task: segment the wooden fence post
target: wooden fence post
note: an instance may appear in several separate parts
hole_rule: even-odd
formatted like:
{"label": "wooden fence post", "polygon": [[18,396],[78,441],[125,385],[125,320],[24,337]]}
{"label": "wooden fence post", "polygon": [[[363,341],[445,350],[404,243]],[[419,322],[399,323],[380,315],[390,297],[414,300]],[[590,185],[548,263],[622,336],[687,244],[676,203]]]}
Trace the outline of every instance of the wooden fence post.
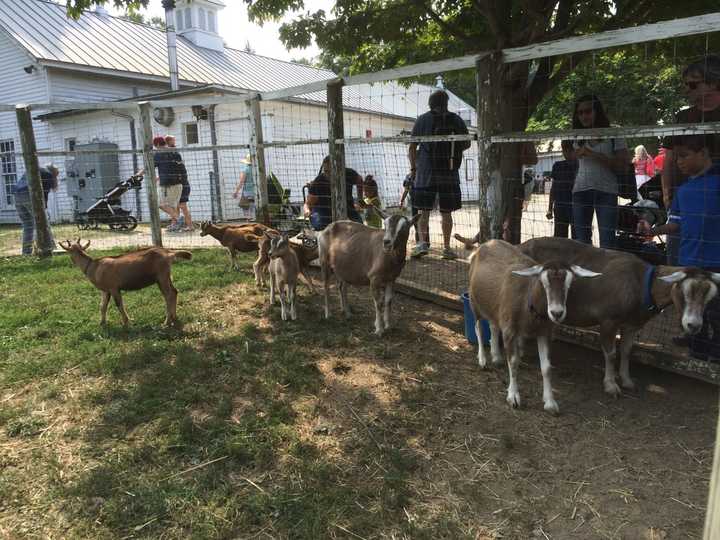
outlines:
{"label": "wooden fence post", "polygon": [[716,439],[714,453],[713,466],[711,474],[708,500],[707,504],[703,540],[715,540],[720,538],[720,416],[719,414],[716,431]]}
{"label": "wooden fence post", "polygon": [[153,135],[151,119],[151,105],[148,101],[139,103],[140,115],[140,122],[142,129],[143,152],[144,164],[144,184],[147,190],[147,195],[151,227],[153,246],[162,247],[162,236],[159,211],[157,186],[155,180],[155,169],[153,151]]}
{"label": "wooden fence post", "polygon": [[268,191],[266,167],[263,130],[262,126],[260,96],[258,94],[256,98],[246,102],[249,109],[249,114],[251,130],[250,145],[250,153],[253,166],[253,171],[256,181],[256,220],[266,225],[270,225],[270,217],[268,207],[269,202],[268,197]]}
{"label": "wooden fence post", "polygon": [[[491,143],[490,139],[492,135],[500,132],[501,123],[499,102],[501,98],[502,78],[502,61],[500,52],[496,52],[479,59],[476,64],[477,105],[476,109],[477,121],[478,156],[479,178],[479,242],[484,242],[494,237],[500,237],[497,225],[500,221],[500,231],[502,224],[502,190],[500,174],[500,149],[498,145]],[[489,197],[493,181],[494,200],[490,202]]]}
{"label": "wooden fence post", "polygon": [[327,90],[328,136],[329,152],[331,163],[331,176],[332,220],[348,219],[348,206],[345,173],[345,149],[344,144],[337,144],[336,139],[344,139],[343,105],[342,100],[343,94],[342,90],[343,84],[342,79],[328,83]]}
{"label": "wooden fence post", "polygon": [[37,247],[37,253],[40,258],[50,257],[54,248],[54,243],[46,213],[45,200],[40,172],[30,107],[26,105],[17,105],[16,110],[16,115],[25,166],[25,173],[28,186],[35,228],[35,236]]}

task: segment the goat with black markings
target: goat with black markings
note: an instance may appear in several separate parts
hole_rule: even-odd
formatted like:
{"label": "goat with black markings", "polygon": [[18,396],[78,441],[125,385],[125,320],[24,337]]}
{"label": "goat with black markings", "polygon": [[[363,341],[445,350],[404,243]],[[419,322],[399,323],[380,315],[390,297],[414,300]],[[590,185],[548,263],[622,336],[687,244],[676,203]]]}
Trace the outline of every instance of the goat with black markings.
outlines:
{"label": "goat with black markings", "polygon": [[410,228],[417,222],[419,215],[409,219],[401,215],[392,215],[388,217],[378,211],[383,218],[384,230],[375,229],[350,221],[337,221],[332,223],[318,235],[318,246],[322,277],[324,285],[325,309],[325,319],[329,318],[329,281],[331,272],[335,274],[339,290],[342,310],[347,318],[351,315],[347,299],[347,285],[362,286],[369,285],[375,306],[375,334],[382,335],[384,331],[390,328],[390,315],[394,283],[404,267],[406,259],[406,248]]}
{"label": "goat with black markings", "polygon": [[[517,381],[517,371],[520,358],[519,343],[523,337],[536,338],[543,380],[543,398],[545,411],[559,413],[559,408],[553,396],[551,381],[550,342],[553,323],[562,323],[567,314],[566,300],[575,278],[593,278],[600,275],[576,265],[570,265],[558,261],[541,264],[520,252],[518,248],[501,240],[492,240],[476,248],[470,258],[469,278],[471,307],[476,319],[476,330],[478,338],[482,338],[481,319],[487,319],[491,328],[491,353],[493,364],[502,363],[499,341],[501,335],[505,346],[509,371],[509,383],[507,393],[507,402],[514,407],[520,406],[520,396]],[[478,359],[481,369],[487,366],[482,339],[479,339]]]}
{"label": "goat with black markings", "polygon": [[101,324],[105,325],[108,303],[112,297],[121,315],[124,327],[128,325],[130,320],[124,307],[121,292],[125,290],[138,290],[154,284],[158,285],[166,301],[166,315],[165,324],[169,326],[177,322],[176,314],[177,292],[172,282],[171,273],[171,265],[178,259],[190,260],[193,254],[188,251],[177,251],[156,247],[147,248],[116,256],[110,256],[94,259],[85,252],[91,243],[88,241],[82,245],[79,237],[74,245],[68,240],[59,244],[70,256],[73,263],[80,268],[85,276],[102,293],[101,310]]}

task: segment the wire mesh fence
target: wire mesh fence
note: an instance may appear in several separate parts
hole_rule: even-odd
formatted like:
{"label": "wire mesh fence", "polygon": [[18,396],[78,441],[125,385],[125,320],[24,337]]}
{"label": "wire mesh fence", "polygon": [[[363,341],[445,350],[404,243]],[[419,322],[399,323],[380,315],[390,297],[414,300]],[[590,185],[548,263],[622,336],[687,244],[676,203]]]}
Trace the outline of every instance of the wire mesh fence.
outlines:
{"label": "wire mesh fence", "polygon": [[[267,218],[271,225],[285,231],[324,227],[336,215],[334,186],[342,186],[331,170],[338,158],[327,159],[331,148],[341,149],[349,218],[380,227],[374,208],[413,215],[421,205],[431,211],[426,232],[418,225],[407,243],[410,256],[400,281],[435,296],[455,300],[467,287],[467,266],[462,245],[452,239],[452,233],[472,238],[490,221],[492,234],[516,243],[532,238],[564,234],[598,245],[634,252],[656,265],[669,260],[664,237],[652,242],[635,234],[640,220],[660,225],[667,219],[669,198],[661,183],[663,148],[671,149],[673,135],[705,132],[710,159],[720,159],[712,134],[719,132],[720,108],[703,102],[703,85],[720,84],[720,77],[707,62],[720,47],[717,33],[705,33],[607,48],[600,47],[515,61],[507,55],[499,84],[502,106],[491,114],[497,122],[487,128],[487,109],[476,110],[487,85],[476,67],[446,70],[441,77],[427,76],[428,70],[402,74],[413,79],[378,78],[374,83],[346,81],[339,110],[343,133],[331,132],[326,91],[301,89],[259,101],[248,96],[215,98],[201,93],[191,103],[153,101],[153,125],[145,126],[136,104],[108,104],[107,109],[40,110],[33,115],[40,166],[52,163],[60,170],[57,187],[49,192],[47,207],[55,239],[82,237],[92,241],[93,248],[103,249],[150,245],[153,241],[148,190],[157,180],[163,244],[169,247],[217,246],[217,241],[202,234],[199,225],[202,221],[244,222]],[[0,148],[2,204],[0,214],[8,225],[0,229],[0,254],[17,255],[23,248],[12,188],[25,170],[17,130],[10,113],[2,113]],[[468,143],[459,161],[450,212],[443,212],[445,192],[422,204],[411,184],[415,152],[429,151],[437,143]],[[434,91],[443,87],[449,97],[448,110],[456,115],[465,132],[439,133],[418,128]],[[686,351],[674,346],[669,338],[679,332],[672,308],[648,323],[638,339],[644,344],[682,356]],[[619,176],[629,178],[636,203],[618,197]],[[495,170],[482,166],[489,147],[496,155]],[[182,164],[186,173],[168,172],[166,163]],[[149,158],[160,166],[139,177]],[[707,208],[696,216],[700,221],[715,219]],[[705,201],[720,196],[708,183]],[[153,147],[147,133],[167,140]],[[636,81],[629,87],[627,73],[637,73]],[[720,239],[704,238],[711,247]]]}

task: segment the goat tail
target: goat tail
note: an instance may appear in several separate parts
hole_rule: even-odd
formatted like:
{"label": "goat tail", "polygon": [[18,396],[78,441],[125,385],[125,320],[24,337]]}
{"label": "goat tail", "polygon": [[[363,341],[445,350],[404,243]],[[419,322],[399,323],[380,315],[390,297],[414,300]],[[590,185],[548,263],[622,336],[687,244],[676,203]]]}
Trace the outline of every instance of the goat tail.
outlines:
{"label": "goat tail", "polygon": [[182,250],[177,250],[179,251],[174,251],[170,253],[171,262],[175,262],[178,259],[191,260],[192,258],[192,254],[190,251]]}

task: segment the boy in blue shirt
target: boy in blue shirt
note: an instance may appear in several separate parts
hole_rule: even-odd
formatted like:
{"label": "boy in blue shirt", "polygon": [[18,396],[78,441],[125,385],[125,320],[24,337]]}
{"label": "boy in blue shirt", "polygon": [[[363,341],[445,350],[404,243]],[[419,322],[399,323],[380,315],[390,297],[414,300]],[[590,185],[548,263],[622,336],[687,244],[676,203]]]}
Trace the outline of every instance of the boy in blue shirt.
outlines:
{"label": "boy in blue shirt", "polygon": [[[688,176],[687,181],[678,188],[669,211],[667,224],[651,228],[644,221],[639,224],[640,231],[650,236],[680,233],[679,263],[683,266],[693,266],[715,272],[720,272],[720,165],[712,163],[709,153],[707,136],[701,135],[676,137],[674,144],[674,152],[678,168],[682,174]],[[705,323],[700,333],[689,340],[691,354],[696,358],[706,359],[710,356],[720,360],[720,296],[716,295],[707,305],[704,318]]]}

